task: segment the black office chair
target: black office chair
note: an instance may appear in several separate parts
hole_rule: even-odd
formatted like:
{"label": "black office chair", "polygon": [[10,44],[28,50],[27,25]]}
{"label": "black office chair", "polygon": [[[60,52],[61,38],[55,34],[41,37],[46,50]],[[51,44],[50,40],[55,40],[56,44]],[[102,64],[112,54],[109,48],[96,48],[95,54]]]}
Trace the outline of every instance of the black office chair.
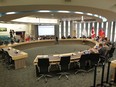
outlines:
{"label": "black office chair", "polygon": [[51,67],[49,62],[49,58],[38,58],[38,64],[37,65],[39,75],[40,73],[40,78],[39,76],[37,80],[39,81],[43,76],[45,80],[46,83],[47,81],[47,77],[53,77],[50,75],[48,75],[48,73],[50,69],[50,67]]}
{"label": "black office chair", "polygon": [[2,50],[0,48],[0,63],[2,60]]}
{"label": "black office chair", "polygon": [[101,64],[106,63],[109,61],[109,60],[113,55],[115,48],[111,48],[110,50],[106,50],[105,55],[103,56],[100,55],[100,60],[99,64],[103,65]]}
{"label": "black office chair", "polygon": [[0,59],[3,65],[5,62],[5,53],[4,49],[1,49],[1,59]]}
{"label": "black office chair", "polygon": [[109,52],[109,58],[112,58],[113,56],[113,54],[115,50],[114,46],[112,49],[111,47],[111,50]]}
{"label": "black office chair", "polygon": [[5,62],[7,69],[14,69],[14,60],[12,60],[12,58],[6,50],[4,54],[5,60]]}
{"label": "black office chair", "polygon": [[79,67],[79,69],[74,73],[77,74],[79,72],[89,72],[90,66],[90,62],[91,62],[89,58],[90,58],[90,54],[82,54],[78,63]]}
{"label": "black office chair", "polygon": [[[99,65],[103,65],[103,63],[107,63],[107,62],[109,58],[109,50],[104,50],[102,54],[100,54],[99,59],[100,57]],[[103,54],[105,55],[102,55]]]}
{"label": "black office chair", "polygon": [[107,50],[105,56],[105,62],[103,63],[107,63],[108,62],[110,57],[109,58],[110,54],[109,56],[110,52],[110,50]]}
{"label": "black office chair", "polygon": [[3,41],[0,40],[0,45],[3,45]]}
{"label": "black office chair", "polygon": [[10,43],[8,41],[4,41],[4,44],[7,45]]}
{"label": "black office chair", "polygon": [[90,68],[94,68],[96,66],[94,65],[99,65],[100,57],[99,53],[91,53],[89,58],[91,62],[90,66],[92,67]]}
{"label": "black office chair", "polygon": [[70,57],[72,56],[62,56],[60,60],[59,67],[60,71],[61,72],[57,74],[60,74],[59,79],[63,76],[65,76],[68,80],[68,74],[70,73],[66,72],[70,69]]}

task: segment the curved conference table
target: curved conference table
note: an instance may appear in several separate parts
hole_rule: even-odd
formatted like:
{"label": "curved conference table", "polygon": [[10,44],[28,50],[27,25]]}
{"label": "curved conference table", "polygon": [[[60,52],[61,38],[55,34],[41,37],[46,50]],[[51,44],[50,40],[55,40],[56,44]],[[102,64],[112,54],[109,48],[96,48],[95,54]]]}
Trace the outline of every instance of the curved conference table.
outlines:
{"label": "curved conference table", "polygon": [[[20,50],[22,50],[29,49],[35,47],[50,46],[55,45],[55,40],[53,39],[49,39],[51,40],[38,40],[27,42],[16,43],[7,45],[7,46],[4,45],[0,46],[0,48],[4,48],[5,50],[9,52],[9,53],[12,57],[12,58],[15,62],[15,69],[21,68],[22,67],[26,67],[25,60],[27,57],[28,59],[28,53],[26,53]],[[100,44],[96,41],[91,39],[84,39],[80,38],[78,39],[63,39],[59,40],[59,44],[72,44],[70,45],[75,44],[83,44],[88,45],[92,48],[97,45]],[[71,60],[74,60],[80,57],[81,53],[81,52],[79,53],[73,53],[59,54],[49,55],[47,56],[51,59],[50,60],[51,63],[60,61],[59,57],[61,56],[70,55],[71,55]],[[43,56],[45,57],[47,55],[37,55],[37,56],[34,61],[34,65],[36,65],[38,61],[37,62],[37,58],[42,57],[40,56],[44,57]],[[13,48],[10,50],[8,50],[9,47]],[[18,51],[20,52],[16,53],[17,49]],[[22,62],[19,62],[20,61]]]}
{"label": "curved conference table", "polygon": [[[55,45],[55,40],[54,39],[50,39],[48,40],[37,40],[28,42],[24,42],[16,44],[11,45],[12,47],[16,49],[23,50],[35,47],[48,46],[49,46]],[[59,40],[59,44],[72,44],[70,45],[75,44],[81,44],[90,45],[88,46],[93,47],[99,44],[97,41],[90,39],[83,39],[77,38],[79,39],[63,39]]]}
{"label": "curved conference table", "polygon": [[[50,63],[53,64],[54,64],[60,61],[60,58],[63,56],[71,56],[71,61],[79,60],[79,59],[83,52],[73,52],[69,53],[64,53],[60,54],[46,55],[37,55],[33,62],[35,66],[36,64],[37,66],[38,58],[49,58]],[[91,39],[61,39],[63,40],[59,40],[59,44],[64,44],[62,45],[71,44],[69,45],[78,44],[83,44],[88,45],[92,48],[93,48],[99,45],[100,44],[96,41]],[[46,44],[47,45],[55,45],[55,41],[53,40],[47,40],[45,41],[39,41],[39,43],[36,42],[36,46],[38,43],[38,46],[42,46]],[[33,44],[34,43],[30,44],[33,45]],[[45,42],[47,43],[44,43]]]}

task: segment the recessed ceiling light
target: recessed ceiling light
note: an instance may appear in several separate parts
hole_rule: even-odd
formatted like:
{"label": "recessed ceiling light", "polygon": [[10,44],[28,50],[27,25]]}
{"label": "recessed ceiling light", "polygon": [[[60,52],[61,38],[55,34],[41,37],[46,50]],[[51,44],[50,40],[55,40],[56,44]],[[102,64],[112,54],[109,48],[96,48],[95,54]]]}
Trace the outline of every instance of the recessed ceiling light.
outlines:
{"label": "recessed ceiling light", "polygon": [[80,14],[85,14],[82,12],[75,12],[73,13]]}
{"label": "recessed ceiling light", "polygon": [[8,12],[5,14],[9,15],[12,14],[16,14],[16,12]]}
{"label": "recessed ceiling light", "polygon": [[92,16],[94,14],[90,13],[86,13],[87,15]]}
{"label": "recessed ceiling light", "polygon": [[94,14],[95,17],[100,17],[96,14]]}
{"label": "recessed ceiling light", "polygon": [[39,12],[52,12],[49,10],[39,10],[41,11],[36,11]]}
{"label": "recessed ceiling light", "polygon": [[64,11],[60,10],[62,11],[58,11],[56,12],[63,13],[70,13],[70,11]]}

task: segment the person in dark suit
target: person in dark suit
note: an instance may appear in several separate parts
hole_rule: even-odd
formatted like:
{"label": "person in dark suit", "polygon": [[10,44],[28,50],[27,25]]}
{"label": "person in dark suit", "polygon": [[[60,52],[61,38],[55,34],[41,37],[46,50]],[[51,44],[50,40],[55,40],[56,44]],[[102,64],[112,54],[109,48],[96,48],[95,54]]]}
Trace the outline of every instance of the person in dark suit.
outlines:
{"label": "person in dark suit", "polygon": [[3,41],[1,39],[0,41],[0,45],[3,45]]}
{"label": "person in dark suit", "polygon": [[58,37],[55,38],[56,44],[59,44]]}
{"label": "person in dark suit", "polygon": [[106,51],[107,51],[105,47],[104,47],[102,43],[101,44],[100,42],[98,51],[100,55],[100,61],[101,63],[105,62],[106,56]]}
{"label": "person in dark suit", "polygon": [[71,37],[72,36],[68,35],[67,39],[70,39]]}
{"label": "person in dark suit", "polygon": [[64,36],[62,36],[62,39],[66,39],[66,37]]}
{"label": "person in dark suit", "polygon": [[106,50],[106,48],[102,46],[104,45],[101,43],[100,42],[98,51],[100,55],[101,56],[105,56]]}

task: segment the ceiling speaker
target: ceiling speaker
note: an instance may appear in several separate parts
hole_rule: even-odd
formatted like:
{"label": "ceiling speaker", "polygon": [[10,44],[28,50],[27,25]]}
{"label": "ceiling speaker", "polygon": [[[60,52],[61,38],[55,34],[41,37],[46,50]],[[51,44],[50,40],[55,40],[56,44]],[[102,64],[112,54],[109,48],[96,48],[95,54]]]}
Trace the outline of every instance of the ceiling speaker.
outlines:
{"label": "ceiling speaker", "polygon": [[65,0],[65,2],[71,2],[71,0]]}
{"label": "ceiling speaker", "polygon": [[3,2],[3,0],[0,0],[0,2]]}

